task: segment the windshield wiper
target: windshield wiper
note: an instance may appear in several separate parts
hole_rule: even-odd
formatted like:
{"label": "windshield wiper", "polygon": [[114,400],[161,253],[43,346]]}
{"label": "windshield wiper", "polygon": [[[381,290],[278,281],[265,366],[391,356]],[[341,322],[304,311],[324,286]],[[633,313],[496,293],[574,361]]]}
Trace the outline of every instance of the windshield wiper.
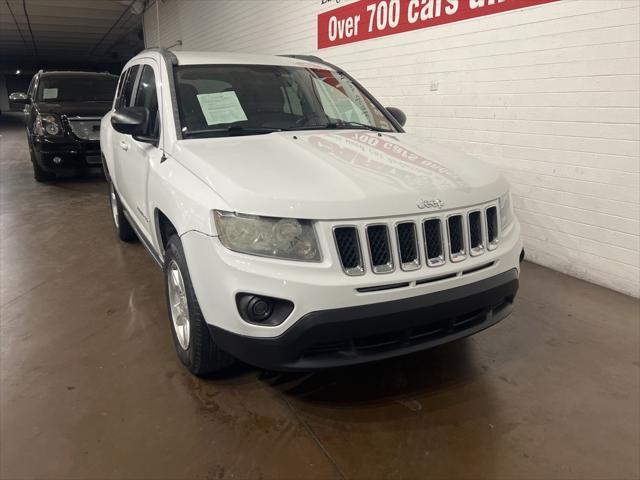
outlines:
{"label": "windshield wiper", "polygon": [[324,128],[334,129],[359,128],[380,132],[392,132],[392,130],[386,129],[363,123],[354,121],[337,121],[335,122],[330,122],[325,125],[324,124]]}
{"label": "windshield wiper", "polygon": [[195,130],[183,132],[183,136],[186,138],[195,136],[219,133],[227,133],[231,135],[241,135],[264,134],[283,131],[287,129],[284,128],[276,127],[244,126],[238,125],[233,125],[225,128],[219,128]]}
{"label": "windshield wiper", "polygon": [[334,129],[363,129],[380,132],[394,132],[391,130],[385,129],[373,126],[368,124],[352,121],[331,121],[322,124],[314,125],[309,125],[297,126],[290,129],[293,130],[311,130]]}

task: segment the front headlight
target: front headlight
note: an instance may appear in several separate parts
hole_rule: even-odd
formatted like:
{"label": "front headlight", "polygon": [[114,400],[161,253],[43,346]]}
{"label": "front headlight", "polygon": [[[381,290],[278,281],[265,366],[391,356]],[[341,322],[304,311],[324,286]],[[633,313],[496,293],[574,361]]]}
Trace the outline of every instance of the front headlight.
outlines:
{"label": "front headlight", "polygon": [[222,244],[227,248],[237,252],[255,255],[302,261],[315,262],[322,261],[313,225],[310,221],[285,218],[278,218],[236,214],[230,212],[214,211],[215,224]]}
{"label": "front headlight", "polygon": [[34,133],[39,136],[44,136],[45,134],[51,136],[57,136],[62,133],[62,129],[60,124],[58,120],[54,115],[46,114],[37,114],[34,124]]}
{"label": "front headlight", "polygon": [[499,203],[500,209],[502,232],[506,231],[510,227],[513,222],[515,218],[512,205],[511,195],[509,191],[502,195],[499,199]]}

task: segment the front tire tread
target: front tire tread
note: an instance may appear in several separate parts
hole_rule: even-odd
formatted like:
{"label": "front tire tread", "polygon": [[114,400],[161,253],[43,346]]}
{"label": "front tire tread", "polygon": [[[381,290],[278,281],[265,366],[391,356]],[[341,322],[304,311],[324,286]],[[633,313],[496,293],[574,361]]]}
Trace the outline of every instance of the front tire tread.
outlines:
{"label": "front tire tread", "polygon": [[[173,234],[167,242],[164,261],[165,269],[165,285],[170,327],[177,354],[184,366],[193,374],[197,376],[205,376],[226,369],[235,363],[235,359],[217,346],[212,337],[198,302],[191,282],[181,241],[177,234]],[[181,347],[174,330],[169,301],[168,283],[167,274],[171,260],[175,260],[181,272],[185,287],[189,312],[190,332],[190,340],[188,348],[185,350]]]}

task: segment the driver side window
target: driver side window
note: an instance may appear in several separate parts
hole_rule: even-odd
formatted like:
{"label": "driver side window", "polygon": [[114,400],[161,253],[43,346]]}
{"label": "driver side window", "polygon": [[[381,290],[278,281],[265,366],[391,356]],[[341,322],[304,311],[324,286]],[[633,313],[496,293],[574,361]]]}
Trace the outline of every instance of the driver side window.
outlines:
{"label": "driver side window", "polygon": [[159,136],[159,126],[158,103],[157,91],[155,77],[153,69],[150,65],[144,65],[140,79],[138,83],[137,93],[136,91],[134,106],[145,107],[149,110],[149,114],[150,136],[157,137]]}

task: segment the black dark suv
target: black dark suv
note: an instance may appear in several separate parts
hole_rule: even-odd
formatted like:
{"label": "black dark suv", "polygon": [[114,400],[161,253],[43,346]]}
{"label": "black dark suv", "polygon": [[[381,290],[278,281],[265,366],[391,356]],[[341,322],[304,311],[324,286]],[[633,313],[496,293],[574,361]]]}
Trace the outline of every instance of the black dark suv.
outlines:
{"label": "black dark suv", "polygon": [[101,167],[101,159],[99,142],[101,117],[110,109],[116,88],[118,77],[107,73],[81,72],[46,72],[40,71],[33,77],[27,93],[12,93],[9,99],[13,102],[26,104],[24,109],[30,153],[34,171],[34,178],[40,182],[54,180],[57,172],[85,170],[91,167]]}

